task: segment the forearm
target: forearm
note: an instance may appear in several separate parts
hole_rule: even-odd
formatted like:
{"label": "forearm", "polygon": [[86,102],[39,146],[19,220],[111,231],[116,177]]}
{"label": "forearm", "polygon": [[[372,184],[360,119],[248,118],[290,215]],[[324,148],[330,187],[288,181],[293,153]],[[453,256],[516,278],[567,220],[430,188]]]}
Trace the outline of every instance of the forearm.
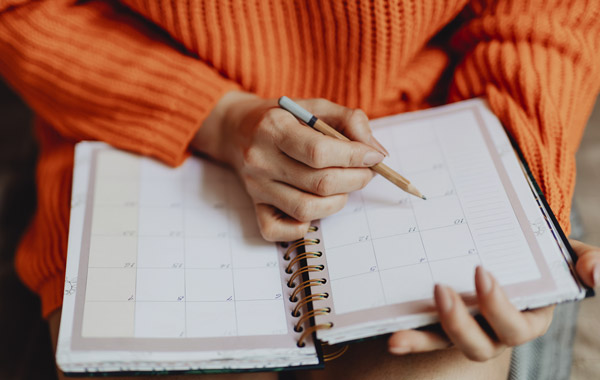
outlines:
{"label": "forearm", "polygon": [[215,70],[196,59],[186,56],[162,36],[153,31],[137,17],[125,8],[115,4],[96,1],[81,3],[62,1],[27,2],[26,3],[0,9],[0,72],[9,84],[17,90],[35,112],[52,124],[64,137],[75,140],[88,139],[105,141],[117,147],[156,157],[171,165],[178,165],[185,156],[190,141],[214,106],[225,93],[238,88],[236,84],[220,76]]}

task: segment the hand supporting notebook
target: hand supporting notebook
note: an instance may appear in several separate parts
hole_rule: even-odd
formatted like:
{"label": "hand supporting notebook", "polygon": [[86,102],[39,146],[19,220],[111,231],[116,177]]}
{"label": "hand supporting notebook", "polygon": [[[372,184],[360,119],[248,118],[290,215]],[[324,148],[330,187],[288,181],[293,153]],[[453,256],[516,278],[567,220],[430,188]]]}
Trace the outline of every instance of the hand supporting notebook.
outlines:
{"label": "hand supporting notebook", "polygon": [[[436,304],[443,330],[405,330],[394,333],[389,340],[389,349],[391,353],[399,355],[428,352],[456,346],[470,359],[478,361],[488,360],[501,354],[506,348],[523,344],[544,334],[549,327],[552,320],[554,305],[537,309],[520,312],[509,301],[495,279],[479,266],[475,279],[480,312],[491,327],[495,336],[491,336],[468,311],[462,299],[452,289],[436,289]],[[574,240],[570,240],[571,245],[579,258],[576,268],[579,276],[589,288],[600,286],[600,249]]]}

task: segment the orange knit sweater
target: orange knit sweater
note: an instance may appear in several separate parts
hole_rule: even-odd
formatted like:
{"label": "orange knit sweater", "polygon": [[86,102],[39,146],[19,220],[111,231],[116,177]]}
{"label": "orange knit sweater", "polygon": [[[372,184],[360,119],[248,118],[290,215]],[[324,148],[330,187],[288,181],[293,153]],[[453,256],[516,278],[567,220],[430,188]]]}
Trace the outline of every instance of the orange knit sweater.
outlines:
{"label": "orange knit sweater", "polygon": [[242,89],[266,97],[323,97],[350,107],[359,107],[375,117],[428,106],[433,95],[448,102],[476,96],[486,96],[495,112],[519,144],[562,226],[569,230],[569,211],[575,176],[574,154],[600,84],[600,3],[596,0],[567,1],[543,0],[474,1],[462,0],[297,0],[136,0],[79,2],[72,0],[0,0],[0,73],[38,115],[37,130],[40,144],[37,212],[17,252],[16,267],[23,281],[41,296],[44,316],[61,306],[66,255],[73,145],[81,139],[97,139],[177,166],[184,159],[190,139],[221,96],[232,89]]}

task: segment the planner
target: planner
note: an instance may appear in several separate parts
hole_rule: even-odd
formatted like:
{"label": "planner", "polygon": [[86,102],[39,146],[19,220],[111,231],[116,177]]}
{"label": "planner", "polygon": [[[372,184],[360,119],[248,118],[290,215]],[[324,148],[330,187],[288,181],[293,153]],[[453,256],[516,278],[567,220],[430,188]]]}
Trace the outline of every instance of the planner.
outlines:
{"label": "planner", "polygon": [[593,293],[579,281],[574,270],[575,255],[523,161],[499,122],[481,98],[436,108],[372,120],[373,134],[391,152],[385,163],[411,180],[428,200],[408,195],[378,175],[362,190],[350,194],[347,204],[339,213],[314,222],[304,238],[293,242],[269,243],[261,238],[250,199],[232,170],[205,159],[191,156],[181,167],[171,168],[149,158],[137,156],[98,142],[82,142],[76,145],[64,299],[56,358],[60,369],[69,374],[93,374],[152,372],[210,372],[323,367],[322,344],[336,344],[431,324],[437,321],[433,300],[433,284],[442,283],[460,292],[474,314],[477,310],[474,294],[474,272],[477,265],[485,266],[497,279],[515,306],[522,310],[581,299]]}

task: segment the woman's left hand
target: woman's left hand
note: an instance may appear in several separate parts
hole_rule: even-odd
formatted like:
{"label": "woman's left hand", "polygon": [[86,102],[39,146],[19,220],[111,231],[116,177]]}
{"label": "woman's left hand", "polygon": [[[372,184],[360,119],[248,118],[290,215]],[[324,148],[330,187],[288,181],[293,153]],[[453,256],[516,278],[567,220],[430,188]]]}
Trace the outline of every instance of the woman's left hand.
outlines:
{"label": "woman's left hand", "polygon": [[[439,314],[441,327],[440,331],[428,330],[405,330],[394,333],[389,340],[389,352],[400,355],[433,351],[455,346],[463,352],[467,358],[477,361],[486,361],[499,355],[508,347],[519,345],[543,335],[549,327],[552,320],[554,306],[521,312],[512,305],[496,280],[481,267],[477,267],[475,277],[475,284],[479,309],[487,327],[482,327],[475,317],[470,315],[465,304],[459,295],[449,287],[437,284],[434,291],[436,307]],[[577,273],[585,284],[592,287],[600,285],[600,249],[571,239],[571,244],[579,258],[576,267]]]}

